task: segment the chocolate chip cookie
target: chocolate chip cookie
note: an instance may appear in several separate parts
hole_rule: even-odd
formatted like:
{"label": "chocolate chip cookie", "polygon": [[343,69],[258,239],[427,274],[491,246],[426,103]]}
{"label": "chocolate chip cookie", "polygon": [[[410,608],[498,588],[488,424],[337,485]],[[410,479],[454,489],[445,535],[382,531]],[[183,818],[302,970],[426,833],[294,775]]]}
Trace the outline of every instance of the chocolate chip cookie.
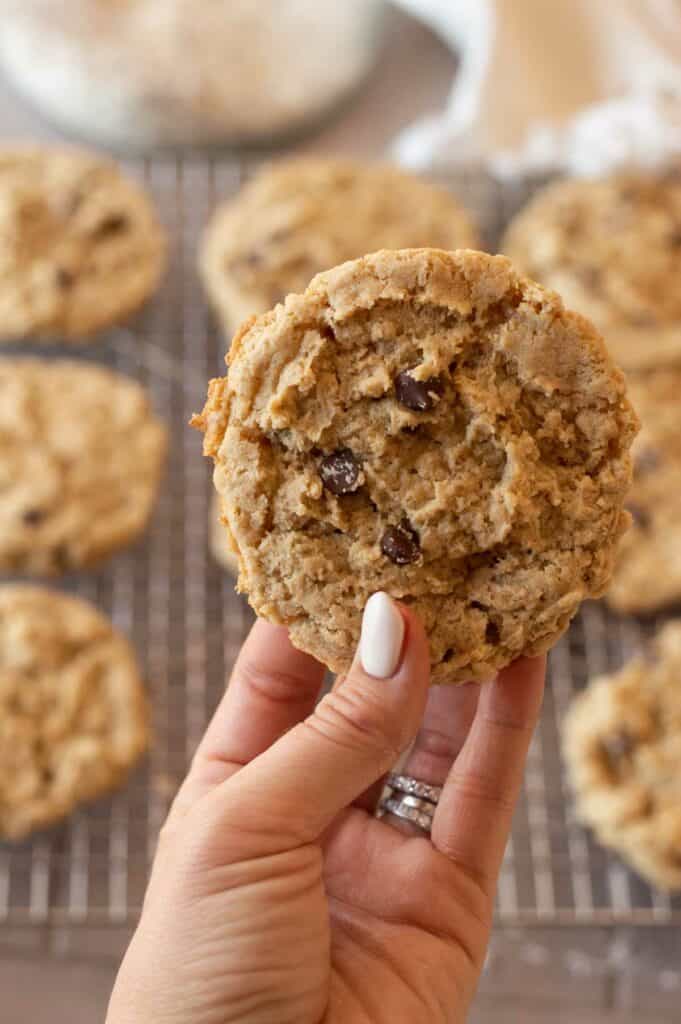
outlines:
{"label": "chocolate chip cookie", "polygon": [[587,690],[575,699],[564,724],[564,751],[576,799],[577,814],[584,823],[592,828],[600,842],[616,851],[654,885],[670,889],[681,889],[681,686],[681,621],[665,625],[647,656],[639,656],[613,675],[593,679]]}
{"label": "chocolate chip cookie", "polygon": [[82,802],[92,800],[122,784],[129,772],[148,744],[146,704],[137,664],[127,642],[113,630],[110,622],[86,602],[60,593],[22,585],[0,585],[0,837],[15,839],[60,820]]}
{"label": "chocolate chip cookie", "polygon": [[155,290],[165,263],[165,240],[149,201],[143,191],[111,162],[84,151],[38,148],[0,150],[0,343],[25,339],[84,342],[101,329],[122,320],[135,311]]}
{"label": "chocolate chip cookie", "polygon": [[311,158],[278,162],[260,171],[236,198],[218,208],[206,232],[201,254],[201,269],[207,292],[228,331],[234,331],[247,316],[264,312],[293,292],[302,292],[316,273],[377,249],[431,246],[445,249],[478,248],[477,233],[466,213],[450,193],[389,166]]}
{"label": "chocolate chip cookie", "polygon": [[136,538],[146,528],[158,488],[166,449],[166,429],[154,415],[144,389],[134,381],[102,367],[68,360],[0,359],[0,573],[55,575],[93,564]]}
{"label": "chocolate chip cookie", "polygon": [[194,421],[205,433],[205,452],[216,461],[215,482],[241,562],[240,584],[259,616],[288,625],[293,642],[338,672],[347,671],[357,643],[364,604],[379,589],[411,604],[423,619],[429,637],[434,682],[486,679],[521,654],[545,651],[560,635],[584,598],[601,594],[609,583],[616,546],[629,518],[622,506],[630,480],[629,449],[637,427],[620,372],[613,366],[601,338],[586,320],[565,310],[558,296],[517,275],[508,260],[470,251],[451,253],[423,249],[379,252],[318,275],[303,295],[291,295],[275,310],[246,322],[231,344],[228,378],[212,381],[205,410]]}
{"label": "chocolate chip cookie", "polygon": [[622,540],[614,575],[607,597],[612,607],[619,611],[631,613],[650,613],[681,600],[681,368],[666,367],[655,371],[630,375],[628,386],[630,398],[642,422],[642,430],[634,445],[634,478],[627,505],[633,519],[632,528]]}
{"label": "chocolate chip cookie", "polygon": [[626,370],[681,363],[681,292],[677,286],[681,271],[681,172],[671,171],[661,175],[624,173],[601,180],[571,180],[558,182],[541,191],[511,223],[501,248],[525,273],[559,292],[567,304],[589,317],[603,334],[614,359]]}

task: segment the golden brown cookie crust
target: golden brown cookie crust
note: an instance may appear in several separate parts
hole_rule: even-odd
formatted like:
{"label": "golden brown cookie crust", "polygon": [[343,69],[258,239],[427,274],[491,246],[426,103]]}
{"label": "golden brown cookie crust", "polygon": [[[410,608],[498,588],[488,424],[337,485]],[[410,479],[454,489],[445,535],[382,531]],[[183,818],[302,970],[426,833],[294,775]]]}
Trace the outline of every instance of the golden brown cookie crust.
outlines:
{"label": "golden brown cookie crust", "polygon": [[141,306],[156,288],[165,265],[165,239],[149,200],[140,187],[121,172],[115,164],[85,151],[44,147],[0,150],[0,343],[25,339],[84,342],[105,327],[121,322]]}
{"label": "golden brown cookie crust", "polygon": [[128,643],[112,629],[110,622],[85,601],[55,592],[23,585],[0,585],[0,838],[17,839],[66,817],[78,804],[90,801],[121,785],[148,744],[146,703],[137,665]]}
{"label": "golden brown cookie crust", "polygon": [[370,594],[381,589],[412,604],[423,620],[429,635],[434,682],[486,679],[518,656],[545,651],[560,635],[584,598],[601,594],[609,581],[616,546],[629,518],[621,509],[630,480],[629,448],[638,424],[625,395],[623,376],[611,363],[601,338],[584,319],[566,311],[557,296],[516,275],[507,259],[469,251],[408,250],[376,253],[317,276],[304,294],[245,324],[231,343],[229,378],[212,381],[205,410],[195,423],[205,431],[205,453],[216,460],[215,484],[240,555],[240,584],[259,616],[288,625],[293,642],[338,672],[347,671],[357,643],[363,607]]}
{"label": "golden brown cookie crust", "polygon": [[220,500],[215,494],[210,507],[210,519],[209,530],[211,551],[216,561],[229,573],[235,577],[239,575],[239,562],[233,540],[223,519]]}
{"label": "golden brown cookie crust", "polygon": [[575,700],[564,723],[564,750],[580,819],[593,829],[600,842],[616,851],[654,885],[668,889],[681,889],[681,688],[681,621],[667,624],[659,634],[649,656],[635,658],[614,675],[596,678]]}
{"label": "golden brown cookie crust", "polygon": [[209,296],[227,331],[234,331],[247,316],[265,312],[290,293],[302,293],[316,273],[381,248],[399,249],[415,246],[430,246],[443,249],[476,248],[479,244],[478,234],[468,215],[447,190],[421,180],[391,166],[364,164],[347,160],[306,158],[276,162],[260,171],[235,198],[218,207],[206,231],[200,258],[202,275]]}
{"label": "golden brown cookie crust", "polygon": [[624,369],[641,369],[664,365],[681,365],[681,290],[676,286],[681,274],[681,174],[671,171],[665,174],[623,173],[600,180],[568,180],[554,183],[537,194],[510,224],[501,248],[523,272],[560,293],[566,304],[590,318],[603,335],[614,358]]}
{"label": "golden brown cookie crust", "polygon": [[146,528],[158,489],[166,450],[166,429],[153,413],[146,392],[137,382],[110,370],[85,362],[25,358],[0,360],[0,572],[49,576],[92,565],[137,538]]}

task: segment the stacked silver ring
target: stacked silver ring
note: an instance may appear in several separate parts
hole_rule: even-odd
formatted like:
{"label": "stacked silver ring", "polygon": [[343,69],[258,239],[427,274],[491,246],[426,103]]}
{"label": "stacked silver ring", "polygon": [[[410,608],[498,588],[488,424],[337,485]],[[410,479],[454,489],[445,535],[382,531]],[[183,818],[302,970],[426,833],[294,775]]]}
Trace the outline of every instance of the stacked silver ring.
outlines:
{"label": "stacked silver ring", "polygon": [[377,817],[382,817],[386,814],[391,814],[415,825],[425,832],[430,833],[436,808],[442,792],[442,787],[431,785],[406,775],[390,773],[377,810]]}

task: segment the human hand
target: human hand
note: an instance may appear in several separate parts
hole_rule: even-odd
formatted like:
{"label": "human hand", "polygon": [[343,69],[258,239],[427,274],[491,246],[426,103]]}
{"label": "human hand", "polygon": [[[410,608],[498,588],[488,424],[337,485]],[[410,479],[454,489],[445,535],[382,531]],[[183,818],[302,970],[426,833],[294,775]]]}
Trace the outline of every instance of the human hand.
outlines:
{"label": "human hand", "polygon": [[[199,748],[162,832],[140,923],[123,962],[110,1003],[107,1024],[393,1024],[459,1024],[464,1021],[477,984],[489,937],[496,882],[521,782],[527,750],[541,705],[545,659],[521,659],[488,684],[429,689],[428,649],[423,627],[410,609],[376,597],[352,669],[314,709],[324,668],[291,646],[284,628],[257,622],[240,655],[226,693]],[[372,816],[382,778],[417,735],[404,772],[444,788],[429,837],[402,820]]]}

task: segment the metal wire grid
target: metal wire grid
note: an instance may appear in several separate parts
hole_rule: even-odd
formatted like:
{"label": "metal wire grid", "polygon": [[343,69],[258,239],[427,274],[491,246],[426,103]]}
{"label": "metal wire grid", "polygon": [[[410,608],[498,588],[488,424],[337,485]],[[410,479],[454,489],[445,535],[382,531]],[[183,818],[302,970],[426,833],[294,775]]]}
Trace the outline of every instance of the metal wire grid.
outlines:
{"label": "metal wire grid", "polygon": [[[172,267],[162,291],[131,328],[115,332],[84,356],[113,366],[143,382],[169,426],[171,437],[168,471],[150,531],[137,546],[114,557],[100,572],[65,581],[64,586],[95,602],[135,644],[148,685],[153,709],[154,744],[147,760],[121,792],[77,813],[61,826],[19,845],[0,845],[0,923],[64,934],[75,926],[111,928],[130,925],[138,913],[160,825],[206,723],[224,687],[224,681],[251,620],[251,613],[208,553],[210,472],[200,453],[200,439],[185,426],[192,412],[201,408],[208,378],[221,371],[224,343],[205,304],[195,269],[198,237],[217,199],[233,194],[249,170],[244,163],[200,160],[162,161],[131,166],[149,185],[173,242]],[[652,891],[603,850],[573,821],[559,749],[560,721],[573,694],[593,674],[619,665],[638,645],[642,628],[635,621],[614,619],[601,605],[588,604],[552,654],[549,688],[540,726],[530,752],[526,780],[500,880],[497,919],[507,924],[670,924],[681,920],[681,900]],[[528,189],[502,189],[485,177],[471,174],[448,180],[481,222],[493,247],[500,226],[527,195]]]}

